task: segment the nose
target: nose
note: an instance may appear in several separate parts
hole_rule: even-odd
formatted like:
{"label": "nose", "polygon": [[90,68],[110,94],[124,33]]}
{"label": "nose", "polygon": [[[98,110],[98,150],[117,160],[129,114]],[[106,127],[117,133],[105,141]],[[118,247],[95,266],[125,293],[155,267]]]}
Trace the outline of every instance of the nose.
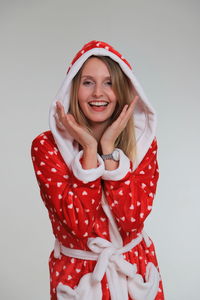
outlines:
{"label": "nose", "polygon": [[93,90],[93,96],[97,98],[102,96],[103,94],[103,90],[101,84],[96,83]]}

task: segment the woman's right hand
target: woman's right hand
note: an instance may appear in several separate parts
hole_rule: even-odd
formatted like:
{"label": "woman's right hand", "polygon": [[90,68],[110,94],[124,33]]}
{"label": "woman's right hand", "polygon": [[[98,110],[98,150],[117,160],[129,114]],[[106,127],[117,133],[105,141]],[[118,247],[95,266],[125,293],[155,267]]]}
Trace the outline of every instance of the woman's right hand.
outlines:
{"label": "woman's right hand", "polygon": [[97,140],[88,132],[87,128],[85,128],[79,125],[76,121],[73,115],[69,113],[65,113],[64,108],[61,102],[60,101],[56,101],[56,110],[58,117],[58,118],[62,125],[64,125],[64,126],[70,134],[83,148],[84,149],[89,149],[93,148],[97,149],[97,144],[98,146]]}

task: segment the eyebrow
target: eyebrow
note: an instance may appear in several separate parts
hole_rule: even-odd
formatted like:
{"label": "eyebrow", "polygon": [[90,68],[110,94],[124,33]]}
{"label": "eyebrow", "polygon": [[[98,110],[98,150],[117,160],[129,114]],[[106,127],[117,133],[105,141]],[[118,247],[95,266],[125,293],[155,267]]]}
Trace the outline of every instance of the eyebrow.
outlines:
{"label": "eyebrow", "polygon": [[[94,77],[90,75],[83,75],[85,76],[81,76],[81,78],[89,78],[94,79]],[[105,79],[112,79],[110,78],[112,77],[109,76],[105,77]]]}

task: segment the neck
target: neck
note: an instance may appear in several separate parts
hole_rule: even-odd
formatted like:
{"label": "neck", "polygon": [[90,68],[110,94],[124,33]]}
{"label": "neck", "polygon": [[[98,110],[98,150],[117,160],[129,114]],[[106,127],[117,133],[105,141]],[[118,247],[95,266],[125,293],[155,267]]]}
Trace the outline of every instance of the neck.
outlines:
{"label": "neck", "polygon": [[[90,124],[90,127],[92,131],[94,138],[97,140],[98,144],[98,152],[101,156],[102,152],[102,151],[100,143],[101,138],[104,132],[109,125],[109,121],[101,123],[94,123]],[[80,151],[82,148],[82,147],[80,144],[79,147]]]}
{"label": "neck", "polygon": [[102,152],[101,148],[100,143],[101,138],[104,132],[108,126],[109,124],[108,120],[107,122],[99,123],[95,123],[91,124],[91,127],[90,127],[96,140],[98,141],[98,153],[101,154]]}
{"label": "neck", "polygon": [[91,127],[93,134],[97,141],[99,142],[104,132],[107,127],[107,124],[103,123],[101,124],[93,124]]}

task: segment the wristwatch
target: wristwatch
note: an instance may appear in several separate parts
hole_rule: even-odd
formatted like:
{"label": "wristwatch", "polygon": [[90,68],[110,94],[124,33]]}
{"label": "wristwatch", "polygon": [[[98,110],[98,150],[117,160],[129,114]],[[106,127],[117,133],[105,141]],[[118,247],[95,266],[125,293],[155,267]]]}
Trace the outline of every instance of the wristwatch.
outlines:
{"label": "wristwatch", "polygon": [[119,150],[115,149],[112,153],[108,154],[102,155],[101,156],[103,160],[110,160],[119,161],[120,157],[120,153]]}

